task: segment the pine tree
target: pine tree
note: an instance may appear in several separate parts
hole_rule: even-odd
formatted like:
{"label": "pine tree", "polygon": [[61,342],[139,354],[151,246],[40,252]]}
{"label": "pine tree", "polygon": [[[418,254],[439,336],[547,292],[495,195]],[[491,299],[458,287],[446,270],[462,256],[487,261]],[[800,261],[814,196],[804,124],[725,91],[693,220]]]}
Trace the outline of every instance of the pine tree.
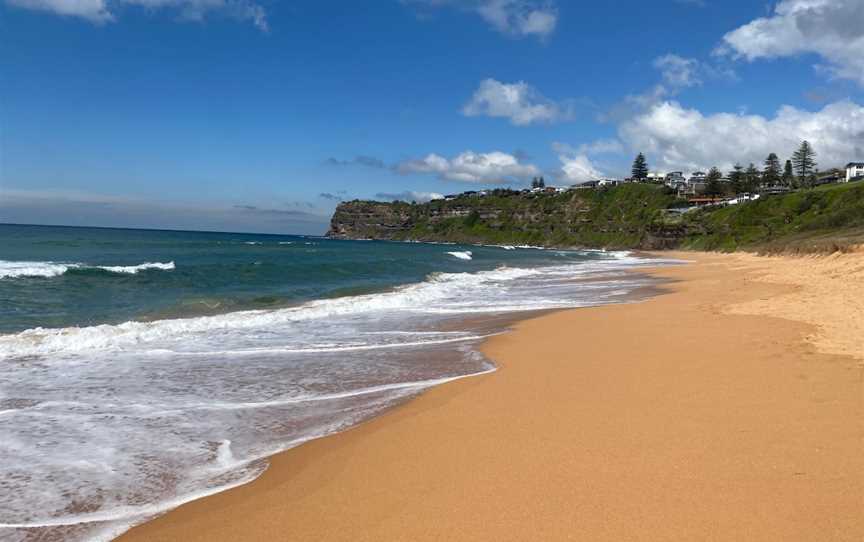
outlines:
{"label": "pine tree", "polygon": [[774,153],[770,153],[764,162],[764,167],[762,177],[763,183],[768,186],[774,186],[780,182],[781,174],[781,169],[778,156]]}
{"label": "pine tree", "polygon": [[744,192],[754,192],[758,188],[760,181],[760,172],[752,162],[751,162],[748,167],[744,173]]}
{"label": "pine tree", "polygon": [[709,195],[720,195],[723,193],[723,189],[721,181],[723,175],[717,167],[712,167],[706,177],[706,186],[705,193]]}
{"label": "pine tree", "polygon": [[531,188],[545,188],[545,181],[544,179],[541,175],[540,177],[536,177],[532,178],[531,184]]}
{"label": "pine tree", "polygon": [[648,174],[648,167],[646,159],[644,155],[640,152],[634,160],[632,167],[632,178],[637,180],[641,180],[647,178]]}
{"label": "pine tree", "polygon": [[803,184],[808,182],[810,175],[815,169],[817,164],[815,160],[816,154],[809,142],[804,140],[799,147],[793,154],[792,161],[795,171],[798,174],[799,182]]}
{"label": "pine tree", "polygon": [[736,163],[732,170],[729,174],[729,179],[731,183],[733,189],[735,193],[743,192],[744,180],[743,167],[740,163]]}
{"label": "pine tree", "polygon": [[790,187],[794,184],[794,177],[793,168],[791,160],[787,160],[784,167],[784,171],[781,178],[781,182],[783,186]]}

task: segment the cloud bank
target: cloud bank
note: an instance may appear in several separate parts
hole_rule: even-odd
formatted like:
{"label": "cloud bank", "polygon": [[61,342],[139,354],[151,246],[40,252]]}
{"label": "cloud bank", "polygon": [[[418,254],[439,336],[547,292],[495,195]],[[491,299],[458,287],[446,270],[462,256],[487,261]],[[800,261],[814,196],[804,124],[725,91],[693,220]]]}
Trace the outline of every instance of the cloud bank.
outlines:
{"label": "cloud bank", "polygon": [[304,202],[294,202],[296,209],[239,204],[165,202],[118,196],[59,190],[18,190],[0,189],[0,222],[30,224],[54,224],[76,226],[93,226],[272,233],[322,234],[326,229],[329,217],[315,212]]}
{"label": "cloud bank", "polygon": [[790,106],[782,106],[773,117],[728,113],[706,115],[695,109],[685,107],[674,101],[660,102],[621,124],[619,128],[619,137],[628,148],[647,153],[652,168],[671,169],[703,169],[715,165],[727,170],[737,162],[747,163],[751,161],[758,164],[771,152],[775,152],[783,159],[788,158],[804,138],[810,141],[818,154],[817,160],[823,169],[842,165],[849,161],[864,158],[864,108],[848,99],[827,105],[819,111],[811,112]]}
{"label": "cloud bank", "polygon": [[827,64],[816,66],[827,69],[833,76],[853,80],[864,87],[864,3],[860,0],[783,0],[776,4],[771,16],[758,18],[726,34],[717,53],[721,55],[728,54],[748,60],[767,59],[796,56],[808,53],[819,55]]}

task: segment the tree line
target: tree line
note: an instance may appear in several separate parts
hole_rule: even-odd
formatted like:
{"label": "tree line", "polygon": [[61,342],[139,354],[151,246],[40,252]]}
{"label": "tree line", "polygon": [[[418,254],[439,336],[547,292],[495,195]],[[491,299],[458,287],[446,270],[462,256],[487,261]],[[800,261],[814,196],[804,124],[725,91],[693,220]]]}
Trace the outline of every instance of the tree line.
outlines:
{"label": "tree line", "polygon": [[[716,167],[711,167],[705,178],[706,188],[705,193],[711,195],[720,195],[730,190],[734,193],[755,192],[760,186],[784,186],[790,188],[808,188],[815,184],[817,172],[816,152],[808,141],[804,140],[782,167],[778,155],[772,152],[764,160],[761,169],[751,162],[746,168],[738,162],[727,175],[728,183],[723,182],[724,174]],[[631,172],[633,180],[644,180],[648,178],[648,165],[644,154],[640,152],[633,161]]]}

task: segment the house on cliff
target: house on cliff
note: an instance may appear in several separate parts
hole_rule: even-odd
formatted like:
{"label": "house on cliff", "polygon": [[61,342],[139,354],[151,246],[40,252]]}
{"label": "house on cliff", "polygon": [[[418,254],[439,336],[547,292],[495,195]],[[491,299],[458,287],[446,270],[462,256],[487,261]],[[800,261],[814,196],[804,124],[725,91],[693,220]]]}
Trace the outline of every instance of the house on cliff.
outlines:
{"label": "house on cliff", "polygon": [[845,182],[848,182],[859,179],[864,178],[864,162],[851,162],[846,165],[846,171]]}

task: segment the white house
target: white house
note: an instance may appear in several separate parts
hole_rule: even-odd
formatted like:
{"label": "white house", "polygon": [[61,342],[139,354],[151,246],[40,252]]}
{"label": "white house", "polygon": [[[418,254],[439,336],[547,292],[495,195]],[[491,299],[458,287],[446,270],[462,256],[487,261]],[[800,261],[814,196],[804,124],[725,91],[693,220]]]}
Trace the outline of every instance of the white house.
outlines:
{"label": "white house", "polygon": [[860,177],[864,177],[864,162],[850,162],[846,167],[846,175],[845,182],[849,182],[854,179]]}

